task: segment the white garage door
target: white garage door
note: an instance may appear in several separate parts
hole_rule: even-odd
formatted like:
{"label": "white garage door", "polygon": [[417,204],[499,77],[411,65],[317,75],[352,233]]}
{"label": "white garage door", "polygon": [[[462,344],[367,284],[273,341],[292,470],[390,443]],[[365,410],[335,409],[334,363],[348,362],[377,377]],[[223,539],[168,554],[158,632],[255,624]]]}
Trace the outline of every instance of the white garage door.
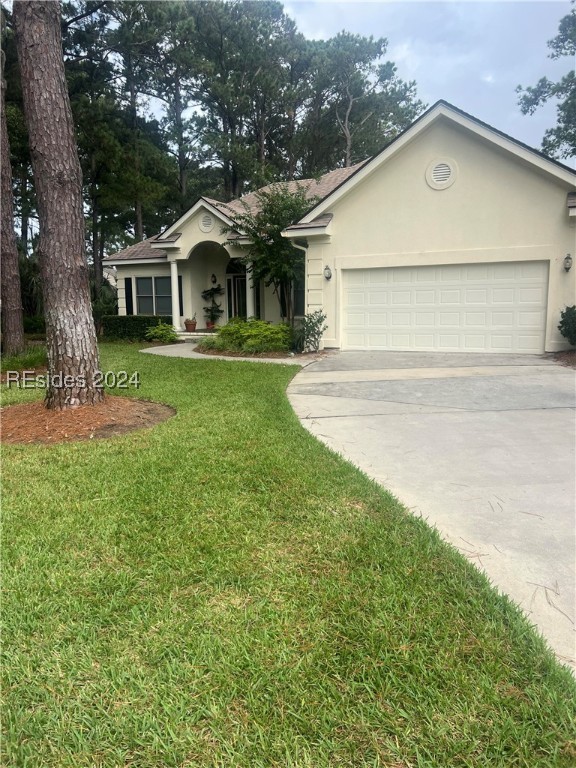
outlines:
{"label": "white garage door", "polygon": [[344,349],[474,351],[540,353],[544,351],[548,276],[548,262],[501,263],[345,270],[343,276],[342,345]]}

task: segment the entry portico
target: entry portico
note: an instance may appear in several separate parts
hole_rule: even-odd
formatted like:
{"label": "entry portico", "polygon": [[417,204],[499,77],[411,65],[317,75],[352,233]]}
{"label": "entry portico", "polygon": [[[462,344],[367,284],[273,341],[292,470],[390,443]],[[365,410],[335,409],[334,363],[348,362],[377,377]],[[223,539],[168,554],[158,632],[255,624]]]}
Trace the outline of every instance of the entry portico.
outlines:
{"label": "entry portico", "polygon": [[[106,259],[106,263],[119,268],[118,294],[119,314],[144,314],[171,315],[173,324],[177,331],[183,331],[183,319],[197,316],[200,325],[206,303],[201,296],[202,291],[219,283],[223,288],[222,306],[226,320],[238,314],[254,316],[267,298],[270,306],[267,315],[274,314],[274,296],[261,296],[261,287],[254,285],[241,259],[246,253],[239,246],[229,241],[225,229],[232,223],[224,214],[202,198],[194,207],[163,233],[128,248]],[[244,295],[238,294],[240,286]]]}

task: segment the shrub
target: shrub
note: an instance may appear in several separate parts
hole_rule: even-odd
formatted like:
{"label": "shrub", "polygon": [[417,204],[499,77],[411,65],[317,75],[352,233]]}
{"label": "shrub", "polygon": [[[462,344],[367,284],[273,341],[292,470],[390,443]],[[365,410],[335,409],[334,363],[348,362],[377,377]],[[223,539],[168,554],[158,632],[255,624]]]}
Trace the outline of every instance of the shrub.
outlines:
{"label": "shrub", "polygon": [[292,338],[292,332],[290,326],[283,324],[274,325],[261,320],[255,319],[244,320],[239,318],[233,318],[230,322],[218,330],[215,336],[208,340],[203,341],[201,347],[206,348],[254,354],[270,352],[288,352],[291,346]]}
{"label": "shrub", "polygon": [[107,315],[102,317],[103,331],[103,336],[107,339],[115,340],[142,341],[146,340],[146,331],[151,327],[156,326],[160,323],[172,324],[172,318],[168,316],[118,315]]}
{"label": "shrub", "polygon": [[148,328],[145,334],[147,340],[152,341],[156,341],[167,344],[178,342],[178,336],[172,324],[168,324],[160,321],[157,325]]}
{"label": "shrub", "polygon": [[329,327],[325,324],[326,316],[320,308],[314,312],[304,316],[300,326],[296,329],[294,337],[294,345],[297,352],[306,352],[310,351],[314,352],[318,351],[323,333]]}
{"label": "shrub", "polygon": [[561,312],[561,320],[558,328],[563,336],[567,339],[572,346],[576,346],[576,305],[567,308]]}

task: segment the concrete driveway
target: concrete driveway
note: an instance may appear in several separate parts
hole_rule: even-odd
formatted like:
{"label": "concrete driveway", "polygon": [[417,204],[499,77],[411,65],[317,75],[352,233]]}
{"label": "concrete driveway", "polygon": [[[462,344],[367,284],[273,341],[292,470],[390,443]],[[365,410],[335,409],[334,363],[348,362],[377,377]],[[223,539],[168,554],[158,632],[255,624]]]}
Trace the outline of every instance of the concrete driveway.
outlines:
{"label": "concrete driveway", "polygon": [[306,428],[397,496],[410,509],[438,528],[442,535],[488,575],[494,584],[520,604],[562,661],[575,665],[576,466],[576,372],[541,356],[372,352],[349,352],[332,355],[298,372],[288,390],[290,401]]}

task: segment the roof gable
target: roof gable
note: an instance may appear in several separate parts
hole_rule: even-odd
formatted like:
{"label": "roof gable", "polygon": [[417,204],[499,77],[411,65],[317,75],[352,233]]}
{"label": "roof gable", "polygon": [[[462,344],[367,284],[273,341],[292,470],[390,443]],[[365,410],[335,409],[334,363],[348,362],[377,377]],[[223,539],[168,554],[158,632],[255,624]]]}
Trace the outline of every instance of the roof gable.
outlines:
{"label": "roof gable", "polygon": [[309,223],[326,212],[338,200],[405,146],[410,143],[433,123],[445,119],[461,126],[487,141],[492,143],[564,182],[574,187],[576,186],[576,171],[554,159],[548,157],[541,152],[532,148],[477,119],[445,101],[438,101],[404,131],[387,145],[383,150],[372,158],[355,166],[353,172],[305,214],[300,220],[300,224]]}

